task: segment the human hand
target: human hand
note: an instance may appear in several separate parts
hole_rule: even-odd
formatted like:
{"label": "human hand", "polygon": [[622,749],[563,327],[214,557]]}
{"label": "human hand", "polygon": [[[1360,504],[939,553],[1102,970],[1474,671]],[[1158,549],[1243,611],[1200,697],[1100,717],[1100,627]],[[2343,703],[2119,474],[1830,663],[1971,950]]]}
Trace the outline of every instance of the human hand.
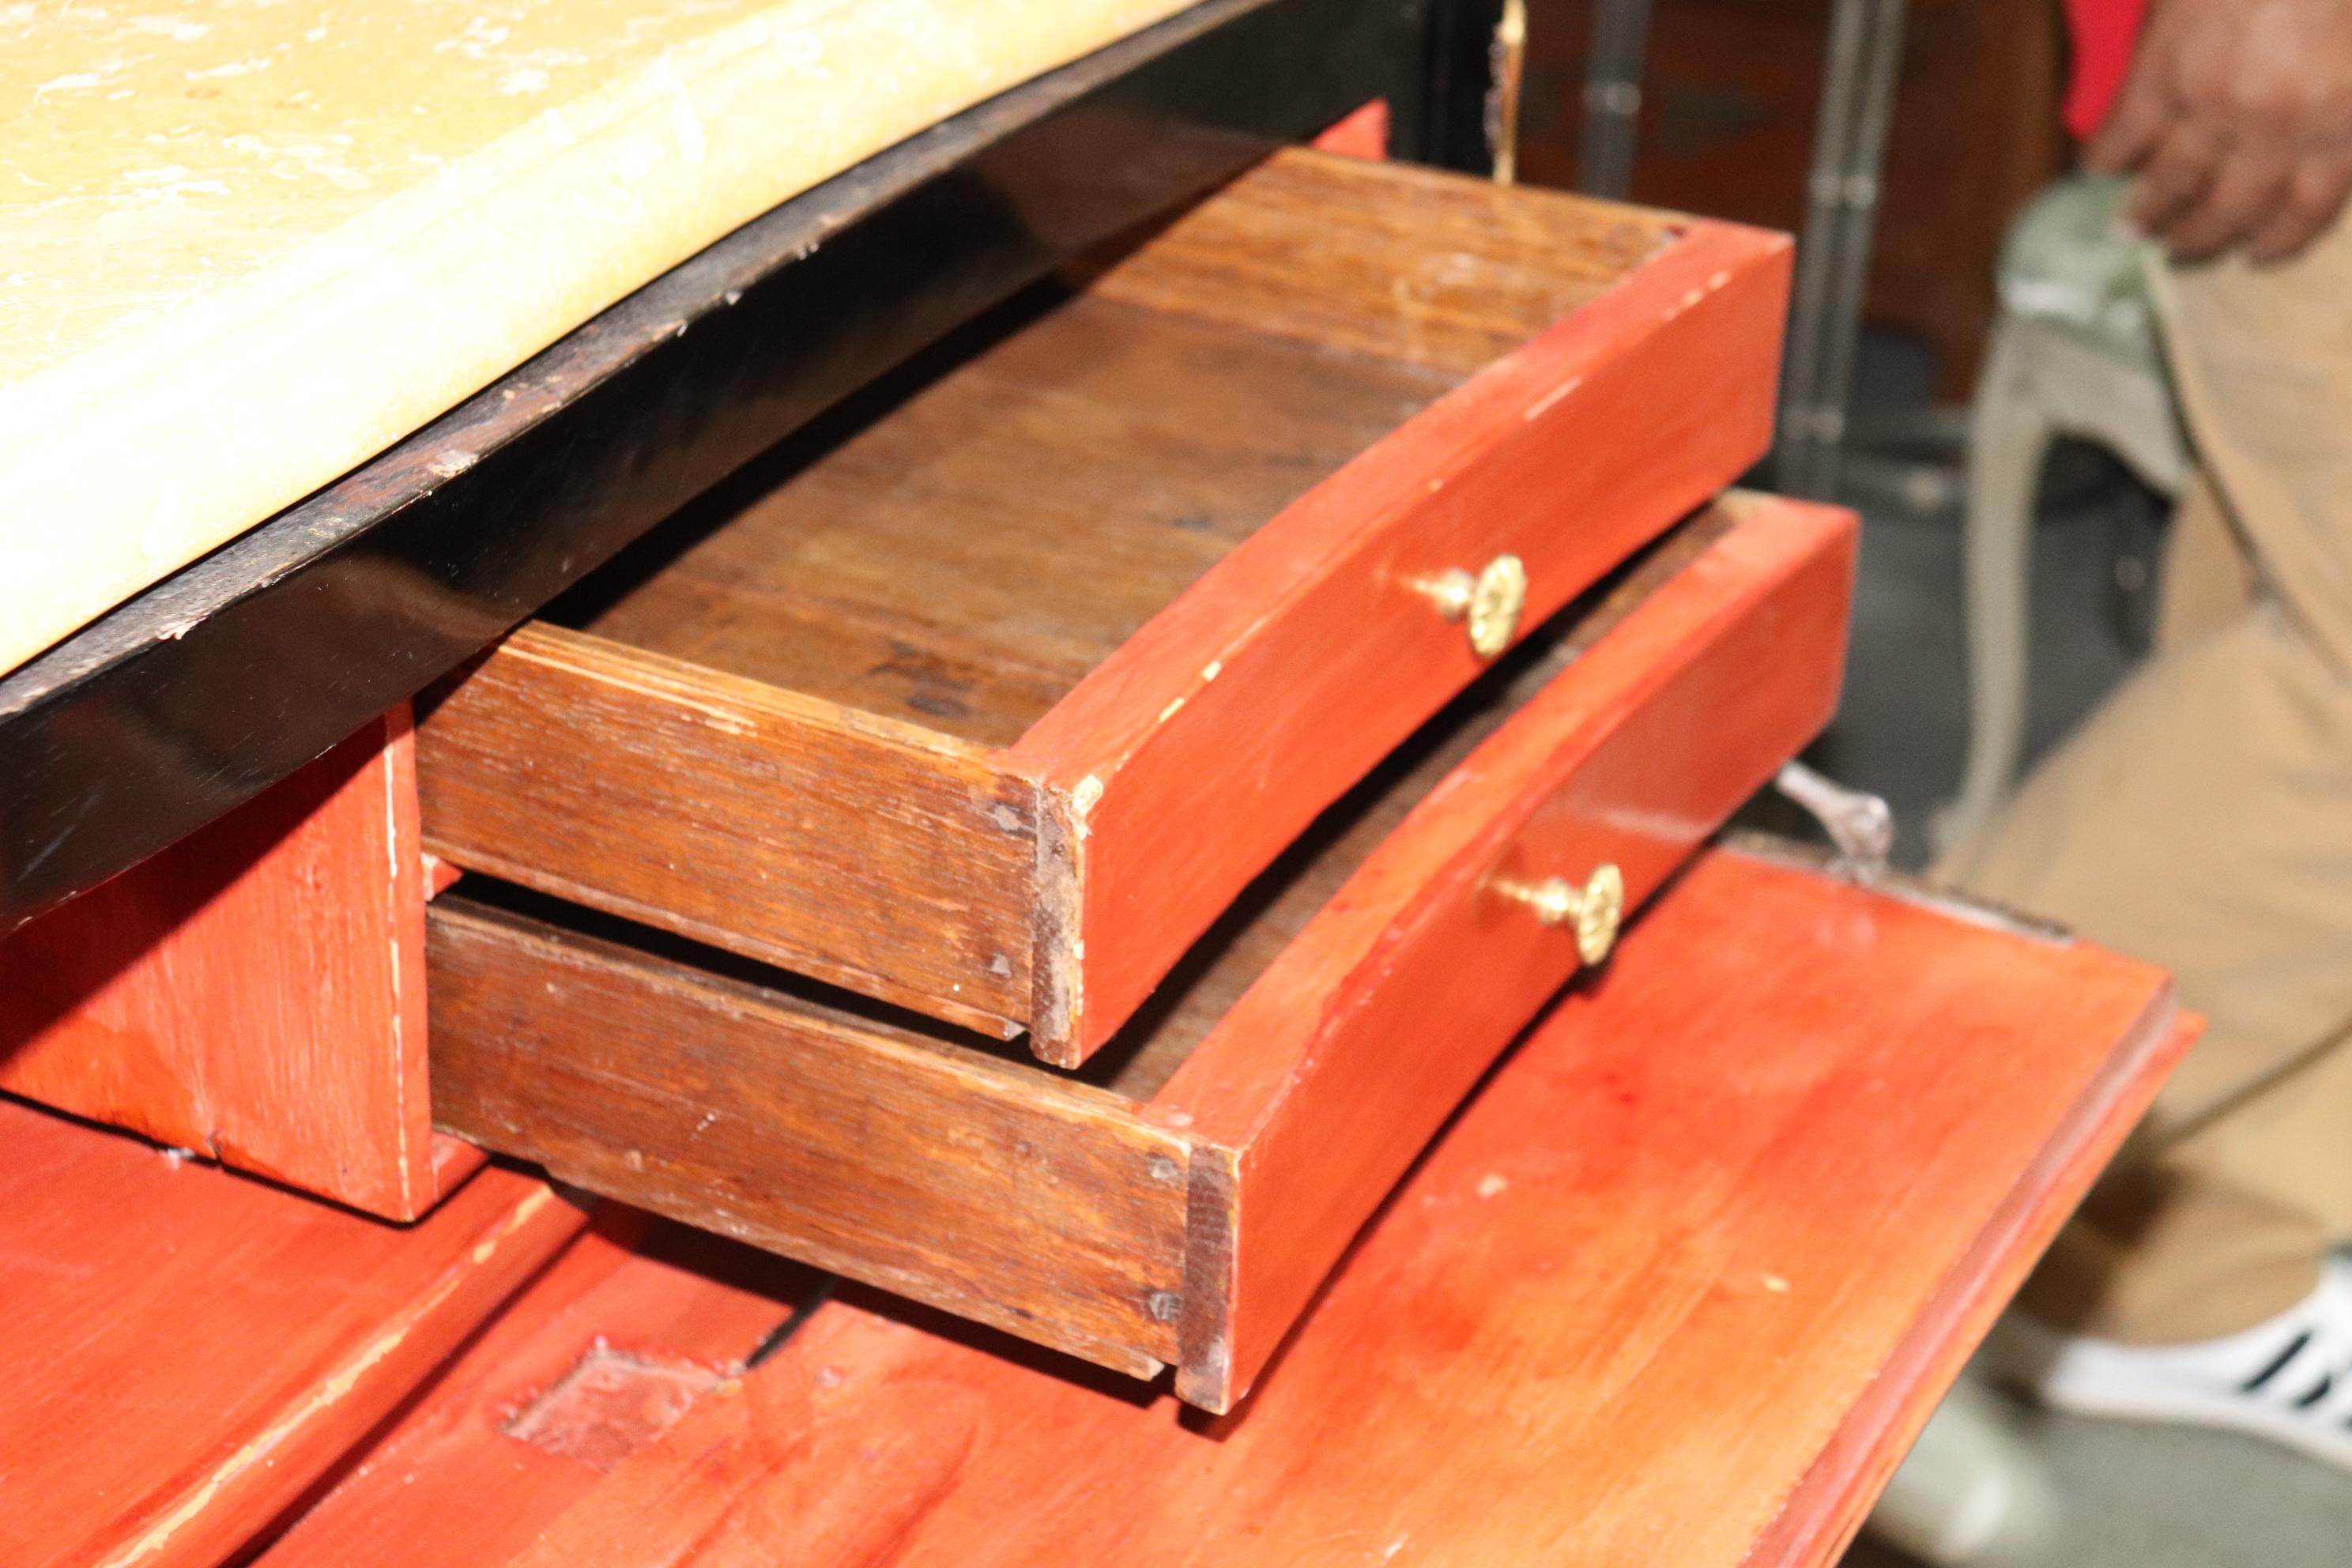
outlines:
{"label": "human hand", "polygon": [[2135,226],[2182,260],[2203,259],[2239,247],[2257,261],[2280,260],[2302,249],[2331,224],[2352,192],[2352,0],[2157,0],[2116,105],[2085,148],[2085,163],[2095,171],[2138,174],[2127,215]]}

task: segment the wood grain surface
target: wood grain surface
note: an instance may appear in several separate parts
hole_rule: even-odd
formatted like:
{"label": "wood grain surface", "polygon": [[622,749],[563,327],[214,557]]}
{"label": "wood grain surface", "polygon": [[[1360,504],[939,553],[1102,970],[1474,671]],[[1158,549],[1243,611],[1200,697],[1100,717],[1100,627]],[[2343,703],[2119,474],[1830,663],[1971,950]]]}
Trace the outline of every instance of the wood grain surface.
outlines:
{"label": "wood grain surface", "polygon": [[1175,216],[1146,243],[1084,274],[1089,294],[1309,345],[1470,376],[1600,298],[1674,242],[1694,220],[1661,211],[1513,187],[1408,164],[1360,168],[1334,156],[1276,156],[1220,195]]}
{"label": "wood grain surface", "polygon": [[[427,829],[436,854],[971,1026],[1031,1034],[1038,1056],[1071,1067],[1105,1043],[1209,922],[1318,813],[1485,667],[1414,584],[1513,551],[1534,574],[1523,630],[1557,609],[1746,467],[1766,441],[1788,253],[1777,237],[1298,150],[1281,154],[1089,273],[1016,300],[762,458],[549,611],[549,619],[618,648],[541,628],[506,646],[428,713],[422,729]],[[1001,896],[1015,876],[1025,932],[1003,928]],[[832,741],[869,718],[859,738],[895,737],[885,754]],[[826,731],[805,747],[782,731],[803,721]]]}
{"label": "wood grain surface", "polygon": [[1183,1269],[1185,1145],[1179,1135],[1142,1124],[1118,1096],[980,1052],[493,910],[450,894],[430,910],[435,1112],[438,1125],[487,1147],[538,1162],[566,1181],[856,1277],[1144,1376],[1175,1356],[1174,1299]]}
{"label": "wood grain surface", "polygon": [[823,1276],[713,1237],[657,1225],[616,1205],[603,1205],[585,1232],[512,1300],[346,1467],[334,1482],[256,1562],[266,1568],[440,1568],[496,1563],[520,1550],[626,1457],[656,1442],[692,1405],[731,1376],[820,1285]]}
{"label": "wood grain surface", "polygon": [[1493,894],[1496,877],[1586,876],[1601,858],[1619,865],[1636,904],[1828,717],[1840,675],[1854,534],[1850,513],[1746,496],[1716,507],[1580,617],[1551,628],[1467,695],[1273,871],[1082,1082],[984,1052],[978,1042],[703,950],[652,952],[545,924],[560,910],[472,908],[446,896],[431,913],[436,1121],[449,1131],[601,1192],[738,1236],[1139,1375],[1181,1360],[1183,1396],[1220,1411],[1237,1400],[1324,1273],[1471,1084],[1577,966],[1573,940]]}
{"label": "wood grain surface", "polygon": [[1714,852],[1669,889],[1595,986],[1572,990],[1484,1086],[1351,1253],[1244,1408],[1216,1422],[876,1300],[831,1302],[748,1377],[701,1400],[666,1436],[597,1481],[513,1563],[519,1568],[854,1562],[872,1564],[1522,1563],[1828,1565],[1962,1358],[2188,1043],[2162,974],[2087,945],[2005,931],[1998,921],[1734,853]]}
{"label": "wood grain surface", "polygon": [[0,1405],[0,1557],[16,1568],[211,1568],[245,1545],[362,1439],[582,1226],[583,1215],[541,1183],[505,1170],[482,1171],[414,1226],[398,1227],[11,1100],[0,1102],[0,1301],[5,1301],[10,1367]]}
{"label": "wood grain surface", "polygon": [[600,636],[995,747],[1009,744],[1218,561],[1321,479],[1378,444],[1463,377],[1046,286],[949,341],[766,457],[554,613]]}
{"label": "wood grain surface", "polygon": [[1028,1005],[1034,791],[997,770],[978,748],[894,719],[540,622],[507,639],[432,710],[418,736],[425,844],[445,859],[700,938],[972,1026],[1005,1033]]}
{"label": "wood grain surface", "polygon": [[422,861],[411,733],[404,708],[212,826],[0,942],[0,1088],[394,1218],[414,1218],[437,1199],[439,1163],[463,1156],[433,1149],[426,1071]]}

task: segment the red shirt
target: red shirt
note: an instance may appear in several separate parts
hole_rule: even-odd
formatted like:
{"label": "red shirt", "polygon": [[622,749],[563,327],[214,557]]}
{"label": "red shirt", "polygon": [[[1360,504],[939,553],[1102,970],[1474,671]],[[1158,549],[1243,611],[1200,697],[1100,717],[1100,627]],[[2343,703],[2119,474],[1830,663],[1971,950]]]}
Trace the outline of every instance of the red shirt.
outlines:
{"label": "red shirt", "polygon": [[2149,0],[2066,0],[2066,10],[2073,44],[2073,74],[2063,111],[2065,126],[2076,138],[2087,138],[2107,116],[2122,89]]}

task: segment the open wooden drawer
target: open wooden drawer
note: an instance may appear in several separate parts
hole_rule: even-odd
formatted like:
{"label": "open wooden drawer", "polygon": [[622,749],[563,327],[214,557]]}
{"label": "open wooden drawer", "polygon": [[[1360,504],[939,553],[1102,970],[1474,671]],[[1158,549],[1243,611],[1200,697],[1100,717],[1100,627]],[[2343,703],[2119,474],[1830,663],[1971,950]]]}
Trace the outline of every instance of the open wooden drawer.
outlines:
{"label": "open wooden drawer", "polygon": [[1328,805],[1512,643],[1737,475],[1767,444],[1789,256],[1779,236],[1301,151],[1280,155],[1079,280],[1024,297],[772,453],[504,643],[421,718],[419,760],[426,846],[445,859],[1008,1039],[1027,1028],[1038,1057],[1069,1067],[1105,1045],[1234,897]]}
{"label": "open wooden drawer", "polygon": [[1620,909],[1636,904],[1830,716],[1839,679],[1854,542],[1849,514],[1769,498],[1735,495],[1699,514],[1580,613],[1561,617],[1430,723],[1277,863],[1081,1076],[1048,1071],[1007,1047],[641,930],[633,944],[550,924],[546,899],[441,900],[429,915],[431,1061],[436,1122],[486,1147],[538,1161],[562,1179],[777,1249],[1139,1375],[1173,1363],[1182,1397],[1215,1410],[1238,1399],[1356,1231],[1490,1063],[1582,961],[1604,956]]}

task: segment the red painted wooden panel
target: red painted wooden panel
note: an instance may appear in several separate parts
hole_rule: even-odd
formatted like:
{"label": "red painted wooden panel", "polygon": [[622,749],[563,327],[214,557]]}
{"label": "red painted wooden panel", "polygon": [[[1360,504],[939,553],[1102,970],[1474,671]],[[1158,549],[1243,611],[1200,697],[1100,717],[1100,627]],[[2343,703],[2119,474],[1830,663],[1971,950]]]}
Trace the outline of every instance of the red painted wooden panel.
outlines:
{"label": "red painted wooden panel", "polygon": [[1316,136],[1311,144],[1319,151],[1373,161],[1385,160],[1389,155],[1391,124],[1391,108],[1386,100],[1376,100],[1360,107]]}
{"label": "red painted wooden panel", "polygon": [[[1040,963],[1036,1032],[1041,1054],[1067,1066],[1100,1046],[1241,885],[1405,734],[1474,677],[1480,665],[1460,626],[1443,621],[1412,584],[1514,552],[1530,577],[1523,630],[1559,608],[1741,470],[1768,443],[1790,259],[1784,237],[1699,221],[1603,295],[1479,374],[1313,489],[1224,557],[1000,755],[1052,792],[1075,864],[1085,982]],[[1203,835],[1197,796],[1206,758],[1222,781],[1214,833]]]}
{"label": "red painted wooden panel", "polygon": [[425,1030],[424,885],[411,735],[404,708],[244,806],[0,942],[0,1088],[392,1217],[413,1217],[431,1206],[440,1189],[430,1123]]}
{"label": "red painted wooden panel", "polygon": [[718,1384],[741,1373],[742,1363],[822,1276],[732,1243],[647,1222],[635,1212],[606,1205],[587,1232],[510,1303],[314,1506],[258,1560],[261,1568],[437,1568],[497,1563],[525,1546],[630,1453],[650,1443]]}
{"label": "red painted wooden panel", "polygon": [[[1187,1279],[1181,1392],[1206,1408],[1223,1410],[1242,1394],[1362,1222],[1507,1042],[1577,966],[1575,938],[1493,892],[1497,878],[1530,884],[1558,874],[1579,885],[1603,861],[1621,868],[1630,912],[1831,717],[1841,679],[1857,534],[1851,512],[1772,498],[1742,496],[1727,502],[1741,521],[1529,700],[1397,829],[1255,984],[1154,1100],[1147,1115],[1219,1147],[1194,1154],[1195,1210],[1221,1188],[1238,1240],[1213,1278]],[[1203,1193],[1203,1160],[1223,1162]]]}
{"label": "red painted wooden panel", "polygon": [[0,1559],[14,1568],[210,1568],[264,1528],[382,1419],[583,1224],[584,1215],[541,1183],[504,1170],[478,1173],[421,1223],[397,1226],[10,1100],[0,1103],[0,1302],[5,1302],[6,1372],[0,1393]]}
{"label": "red painted wooden panel", "polygon": [[918,1564],[1571,1563],[1696,1568],[1829,1563],[1948,1375],[2187,1044],[2163,975],[2086,945],[2050,943],[1732,853],[1711,854],[1675,883],[1595,986],[1571,994],[1490,1080],[1367,1235],[1242,1411],[1206,1424],[1126,1385],[840,1301],[824,1307],[778,1354],[593,1489],[517,1563],[537,1568],[727,1567],[795,1562]]}

